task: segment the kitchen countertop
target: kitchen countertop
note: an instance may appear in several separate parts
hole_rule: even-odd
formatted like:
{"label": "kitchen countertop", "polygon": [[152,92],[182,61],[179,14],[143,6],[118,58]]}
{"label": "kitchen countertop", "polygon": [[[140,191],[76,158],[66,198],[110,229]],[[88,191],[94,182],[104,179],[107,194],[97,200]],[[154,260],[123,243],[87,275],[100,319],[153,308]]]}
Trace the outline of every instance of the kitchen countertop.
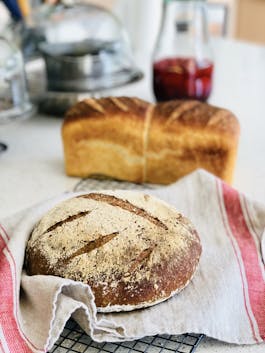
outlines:
{"label": "kitchen countertop", "polygon": [[[265,204],[265,159],[264,155],[265,147],[264,133],[265,129],[265,47],[229,40],[215,40],[214,47],[216,67],[213,93],[209,102],[230,109],[237,115],[241,125],[241,136],[238,157],[233,185],[247,195]],[[36,115],[30,119],[6,125],[0,125],[0,141],[8,144],[8,150],[0,156],[0,219],[4,217],[68,190],[72,190],[77,183],[79,179],[67,177],[64,172],[62,144],[60,135],[61,119],[56,117],[48,117]],[[121,95],[138,96],[143,99],[152,100],[150,73],[150,62],[144,58],[139,57],[137,61],[140,67],[145,67],[146,76],[144,80],[121,89],[117,89],[111,92],[112,95]],[[243,353],[254,353],[265,352],[265,344],[250,346],[243,346],[229,345],[207,338],[198,347],[197,352],[214,353],[234,352]]]}

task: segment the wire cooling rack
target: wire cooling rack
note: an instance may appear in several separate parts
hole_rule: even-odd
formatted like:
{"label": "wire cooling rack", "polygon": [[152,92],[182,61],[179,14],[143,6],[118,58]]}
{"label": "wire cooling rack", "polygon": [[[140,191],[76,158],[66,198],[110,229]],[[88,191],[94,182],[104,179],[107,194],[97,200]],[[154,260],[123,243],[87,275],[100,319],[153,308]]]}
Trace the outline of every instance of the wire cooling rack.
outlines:
{"label": "wire cooling rack", "polygon": [[132,190],[139,191],[144,189],[147,190],[155,189],[162,186],[151,184],[139,184],[127,182],[123,181],[123,182],[111,179],[107,179],[103,178],[105,179],[81,179],[75,186],[73,190],[77,192],[81,191],[98,190],[118,190],[116,189],[125,190]]}
{"label": "wire cooling rack", "polygon": [[101,352],[106,353],[170,353],[174,352],[179,353],[194,353],[203,337],[203,335],[194,334],[172,335],[163,335],[146,337],[135,341],[128,341],[117,343],[96,343],[81,329],[77,323],[76,324],[71,318],[67,323],[63,332],[51,351],[49,353],[68,353],[72,352],[77,353],[97,353]]}
{"label": "wire cooling rack", "polygon": [[[128,341],[117,343],[95,343],[71,318],[67,323],[64,330],[52,349],[49,353],[68,353],[72,352],[77,353],[151,353],[194,353],[200,342],[204,336],[199,334],[165,335],[160,335],[147,337],[134,341]],[[133,190],[154,189],[158,187],[157,185],[145,184],[135,184],[127,182],[121,182],[110,179],[105,179],[101,180],[97,179],[81,179],[75,186],[73,190],[77,192],[82,191],[109,189],[115,190],[116,189]]]}

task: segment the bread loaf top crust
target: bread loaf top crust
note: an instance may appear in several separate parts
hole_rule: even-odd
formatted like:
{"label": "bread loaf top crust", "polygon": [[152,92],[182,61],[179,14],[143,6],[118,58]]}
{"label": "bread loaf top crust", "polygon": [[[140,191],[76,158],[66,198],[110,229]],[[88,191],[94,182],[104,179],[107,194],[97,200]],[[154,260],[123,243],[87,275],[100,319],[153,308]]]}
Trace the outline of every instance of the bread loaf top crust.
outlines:
{"label": "bread loaf top crust", "polygon": [[65,118],[64,125],[67,125],[72,122],[82,119],[111,117],[117,114],[130,115],[131,118],[144,120],[148,111],[148,107],[153,106],[151,119],[153,123],[162,124],[170,129],[174,126],[180,126],[193,127],[207,129],[230,134],[237,135],[239,131],[239,124],[237,119],[230,111],[201,102],[194,100],[176,100],[155,104],[154,105],[138,98],[122,97],[110,97],[98,99],[87,99],[76,104],[68,111]]}
{"label": "bread loaf top crust", "polygon": [[74,141],[83,141],[87,139],[91,141],[103,141],[106,143],[115,144],[114,149],[118,146],[124,146],[134,155],[143,159],[143,138],[145,126],[145,121],[150,104],[137,98],[130,98],[122,97],[118,98],[112,97],[107,98],[95,99],[87,99],[78,103],[69,110],[64,121],[62,133],[65,139],[74,132]]}
{"label": "bread loaf top crust", "polygon": [[233,135],[238,135],[239,129],[239,124],[237,119],[230,111],[197,101],[193,100],[188,101],[180,100],[158,103],[155,107],[152,120],[153,124],[163,125],[163,129],[170,130],[181,127],[194,128],[223,133]]}
{"label": "bread loaf top crust", "polygon": [[201,253],[201,245],[197,232],[191,223],[174,209],[163,202],[149,195],[126,191],[112,192],[103,191],[79,196],[63,202],[47,213],[33,231],[26,250],[26,267],[29,275],[40,274],[55,275],[80,281],[89,284],[94,294],[98,310],[102,312],[128,310],[149,306],[165,300],[186,286],[195,272]]}
{"label": "bread loaf top crust", "polygon": [[[78,170],[79,176],[87,177],[87,169],[88,167],[91,175],[107,175],[113,178],[122,179],[137,182],[144,182],[145,161],[144,156],[146,131],[148,127],[150,104],[137,98],[119,98],[109,97],[111,98],[93,99],[88,99],[79,103],[69,110],[63,125],[62,134],[64,145],[64,152],[66,159],[66,169],[71,168]],[[89,155],[89,165],[81,162]]]}
{"label": "bread loaf top crust", "polygon": [[146,111],[150,104],[149,103],[138,98],[118,97],[109,97],[107,98],[94,99],[92,98],[86,99],[78,103],[71,108],[69,110],[66,114],[65,120],[64,124],[68,124],[78,119],[101,118],[109,117],[113,115],[120,115],[133,117],[136,119],[144,120],[145,118]]}

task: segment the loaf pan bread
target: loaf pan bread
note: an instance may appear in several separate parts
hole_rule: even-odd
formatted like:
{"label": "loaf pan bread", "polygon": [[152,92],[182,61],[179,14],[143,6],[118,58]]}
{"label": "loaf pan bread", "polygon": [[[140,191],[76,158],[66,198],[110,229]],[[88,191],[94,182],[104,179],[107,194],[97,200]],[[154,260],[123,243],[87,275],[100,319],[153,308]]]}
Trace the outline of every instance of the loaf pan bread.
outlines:
{"label": "loaf pan bread", "polygon": [[97,175],[102,175],[116,179],[139,183],[146,182],[161,184],[169,184],[198,168],[203,168],[231,184],[235,164],[240,128],[236,117],[229,111],[196,101],[172,101],[153,105],[137,98],[119,97],[110,97],[98,99],[87,99],[77,104],[67,112],[62,129],[66,173],[71,176],[86,177]]}

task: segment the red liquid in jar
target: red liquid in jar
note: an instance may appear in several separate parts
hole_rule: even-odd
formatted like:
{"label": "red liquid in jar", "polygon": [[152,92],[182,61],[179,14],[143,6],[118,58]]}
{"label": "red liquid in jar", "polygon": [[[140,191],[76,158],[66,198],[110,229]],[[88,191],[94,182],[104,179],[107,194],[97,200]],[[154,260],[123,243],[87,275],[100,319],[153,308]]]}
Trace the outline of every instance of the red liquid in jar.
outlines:
{"label": "red liquid in jar", "polygon": [[153,70],[153,79],[154,91],[157,101],[164,101],[174,99],[179,99],[183,98],[190,99],[197,99],[203,101],[207,100],[211,92],[212,86],[213,63],[207,59],[199,63],[193,58],[167,58],[154,63]]}

